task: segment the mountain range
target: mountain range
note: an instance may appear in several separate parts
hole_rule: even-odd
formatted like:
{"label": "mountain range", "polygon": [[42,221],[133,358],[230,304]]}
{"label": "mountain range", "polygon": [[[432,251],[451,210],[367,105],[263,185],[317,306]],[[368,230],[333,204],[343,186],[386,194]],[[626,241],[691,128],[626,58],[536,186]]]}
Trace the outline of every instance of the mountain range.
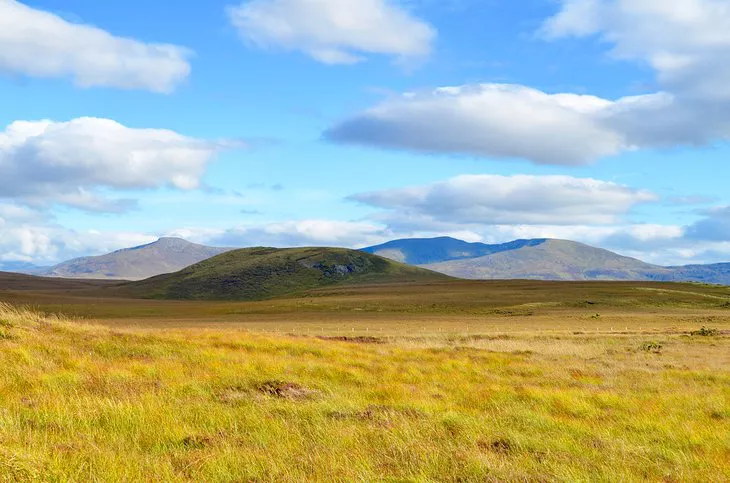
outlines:
{"label": "mountain range", "polygon": [[730,264],[698,265],[675,267],[666,267],[650,264],[603,249],[568,240],[542,239],[518,240],[503,244],[490,245],[481,243],[469,243],[449,237],[426,239],[402,239],[362,249],[367,252],[443,273],[455,277],[469,279],[518,279],[578,281],[583,280],[678,281],[724,284],[730,285]]}
{"label": "mountain range", "polygon": [[[593,280],[660,281],[689,281],[730,285],[730,263],[707,265],[695,265],[668,267],[650,264],[606,250],[567,240],[543,239],[517,240],[502,244],[471,243],[448,237],[394,240],[384,244],[365,248],[360,251],[402,263],[460,278],[471,279]],[[38,267],[28,264],[7,264],[0,267],[0,271],[19,272],[48,277],[82,279],[138,281],[161,275],[174,273],[235,249],[199,245],[177,238],[161,238],[156,242],[99,256],[74,259],[49,268]],[[259,257],[257,263],[277,263],[278,257]],[[219,257],[216,263],[225,260]]]}
{"label": "mountain range", "polygon": [[10,261],[4,262],[0,261],[0,271],[5,272],[10,272],[27,274],[31,274],[38,273],[48,270],[48,267],[39,266],[29,262],[14,261]]}

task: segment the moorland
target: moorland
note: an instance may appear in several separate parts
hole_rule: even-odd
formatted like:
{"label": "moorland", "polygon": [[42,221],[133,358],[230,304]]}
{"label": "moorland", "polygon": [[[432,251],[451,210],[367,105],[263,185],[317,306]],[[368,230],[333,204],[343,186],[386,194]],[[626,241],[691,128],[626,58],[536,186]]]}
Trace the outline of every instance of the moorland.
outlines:
{"label": "moorland", "polygon": [[203,481],[597,481],[724,481],[730,474],[730,288],[710,285],[633,282],[577,282],[424,280],[377,283],[365,279],[262,300],[175,300],[132,297],[113,282],[57,280],[8,275],[0,278],[0,339],[1,375],[0,472],[8,480]]}

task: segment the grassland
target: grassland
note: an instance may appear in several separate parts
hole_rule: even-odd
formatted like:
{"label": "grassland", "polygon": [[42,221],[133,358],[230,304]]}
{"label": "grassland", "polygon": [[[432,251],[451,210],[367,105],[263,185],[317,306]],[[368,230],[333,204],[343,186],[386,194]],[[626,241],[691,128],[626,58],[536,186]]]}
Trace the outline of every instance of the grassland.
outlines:
{"label": "grassland", "polygon": [[[14,303],[0,308],[0,474],[5,480],[110,481],[730,481],[730,288],[684,284],[550,284],[535,282],[456,282],[445,284],[340,287],[310,292],[304,297],[257,302],[180,302],[105,298],[87,287],[12,286],[0,291],[0,299]],[[21,305],[34,305],[35,311],[17,309]],[[692,335],[703,326],[715,329]]]}

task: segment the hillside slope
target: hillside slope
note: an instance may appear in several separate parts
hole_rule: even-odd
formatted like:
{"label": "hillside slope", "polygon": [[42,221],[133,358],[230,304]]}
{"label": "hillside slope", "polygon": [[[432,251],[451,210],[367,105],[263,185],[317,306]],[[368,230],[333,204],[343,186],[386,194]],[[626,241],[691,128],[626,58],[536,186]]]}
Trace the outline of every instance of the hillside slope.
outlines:
{"label": "hillside slope", "polygon": [[448,261],[475,258],[491,254],[540,244],[546,241],[541,239],[529,240],[516,240],[508,243],[491,245],[482,243],[471,243],[449,237],[439,237],[437,238],[403,239],[390,241],[381,245],[363,248],[362,251],[412,265],[423,265]]}
{"label": "hillside slope", "polygon": [[390,283],[414,281],[422,282],[448,280],[447,276],[420,268],[413,267],[380,257],[358,251],[335,248],[299,248],[295,249],[251,248],[228,252],[197,264],[176,273],[158,276],[144,281],[125,284],[121,289],[135,296],[172,299],[225,300],[258,300],[301,293],[307,290],[326,286],[350,283],[366,284]]}
{"label": "hillside slope", "polygon": [[209,247],[188,242],[178,238],[162,238],[156,242],[146,245],[121,250],[101,256],[79,258],[59,264],[39,274],[50,277],[120,280],[140,280],[166,273],[176,272],[186,267],[230,250],[230,248]]}
{"label": "hillside slope", "polygon": [[649,264],[636,259],[622,256],[612,252],[575,242],[563,240],[543,240],[539,243],[472,259],[456,260],[424,265],[425,268],[462,278],[475,279],[521,279],[556,280],[656,280],[671,276],[672,270]]}

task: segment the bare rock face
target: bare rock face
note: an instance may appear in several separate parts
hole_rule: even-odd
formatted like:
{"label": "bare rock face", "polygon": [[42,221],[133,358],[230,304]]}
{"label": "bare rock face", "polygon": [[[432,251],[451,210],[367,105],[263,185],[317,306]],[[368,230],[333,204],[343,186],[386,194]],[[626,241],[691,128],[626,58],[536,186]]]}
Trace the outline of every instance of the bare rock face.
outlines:
{"label": "bare rock face", "polygon": [[300,264],[307,268],[319,270],[325,277],[341,277],[364,272],[367,268],[364,260],[355,260],[351,263],[346,264],[315,262],[311,260],[301,260]]}

